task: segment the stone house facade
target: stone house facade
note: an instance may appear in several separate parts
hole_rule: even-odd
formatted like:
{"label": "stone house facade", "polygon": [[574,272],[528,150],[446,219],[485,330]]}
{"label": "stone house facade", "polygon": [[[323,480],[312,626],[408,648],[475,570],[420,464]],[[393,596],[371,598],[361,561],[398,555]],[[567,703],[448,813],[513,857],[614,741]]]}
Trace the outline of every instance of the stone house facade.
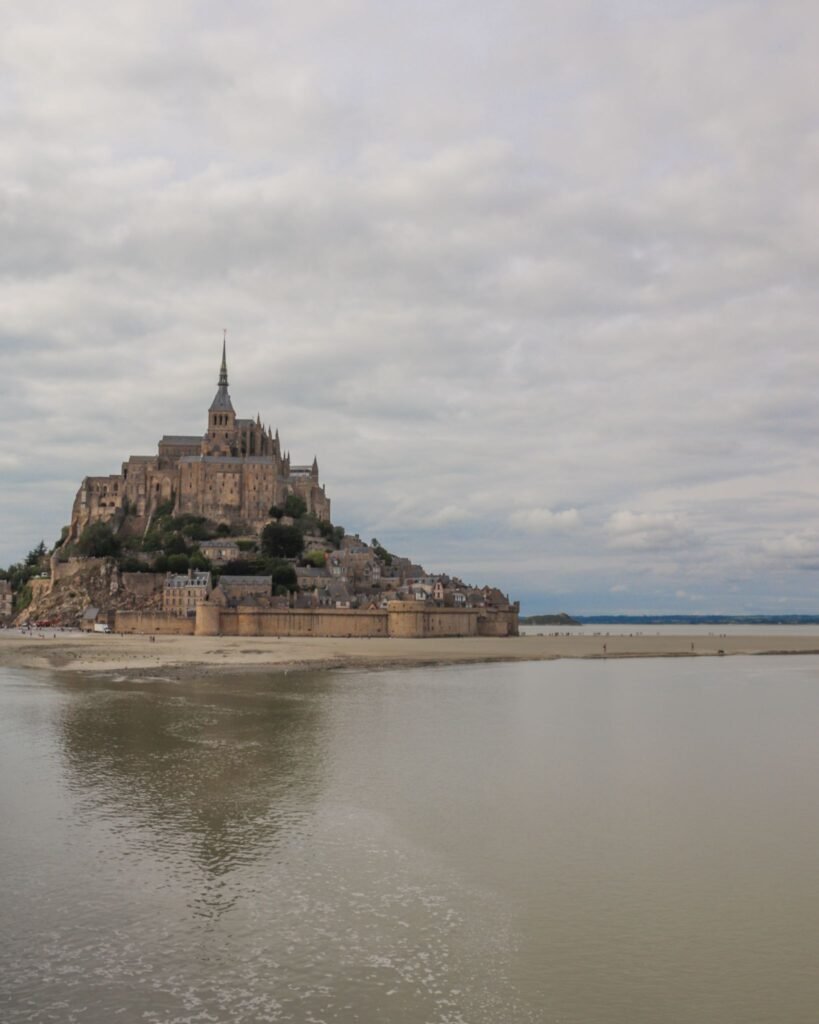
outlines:
{"label": "stone house facade", "polygon": [[211,572],[189,570],[186,574],[167,574],[165,580],[163,591],[163,611],[170,614],[184,616],[195,614],[196,606],[198,602],[207,598],[212,589]]}
{"label": "stone house facade", "polygon": [[222,565],[227,562],[239,559],[241,555],[241,551],[236,541],[228,538],[199,541],[199,548],[202,554],[214,565]]}
{"label": "stone house facade", "polygon": [[11,585],[7,580],[0,580],[0,622],[8,621],[12,618],[13,604],[13,595]]}

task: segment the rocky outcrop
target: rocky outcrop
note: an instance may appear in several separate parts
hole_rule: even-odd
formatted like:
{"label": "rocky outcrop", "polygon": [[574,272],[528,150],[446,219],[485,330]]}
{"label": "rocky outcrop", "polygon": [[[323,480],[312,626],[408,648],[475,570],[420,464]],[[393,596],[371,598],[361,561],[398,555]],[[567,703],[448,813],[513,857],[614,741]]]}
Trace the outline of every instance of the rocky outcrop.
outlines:
{"label": "rocky outcrop", "polygon": [[104,611],[161,611],[164,574],[146,573],[121,573],[113,559],[97,558],[73,558],[64,563],[53,559],[51,579],[30,581],[39,584],[34,590],[31,603],[18,617],[17,623],[44,621],[55,625],[74,626],[78,625],[83,612],[89,605]]}

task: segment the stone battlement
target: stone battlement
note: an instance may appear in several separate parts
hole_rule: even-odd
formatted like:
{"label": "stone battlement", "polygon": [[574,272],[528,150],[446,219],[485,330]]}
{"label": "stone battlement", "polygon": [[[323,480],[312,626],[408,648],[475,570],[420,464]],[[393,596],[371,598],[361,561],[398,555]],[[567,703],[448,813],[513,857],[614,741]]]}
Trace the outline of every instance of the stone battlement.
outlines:
{"label": "stone battlement", "polygon": [[176,632],[202,636],[337,637],[399,637],[403,638],[517,635],[517,610],[465,609],[419,609],[414,602],[393,602],[385,609],[310,609],[228,608],[204,600],[197,605],[195,617],[182,618],[164,615],[148,615],[138,612],[116,612],[115,632],[135,633]]}

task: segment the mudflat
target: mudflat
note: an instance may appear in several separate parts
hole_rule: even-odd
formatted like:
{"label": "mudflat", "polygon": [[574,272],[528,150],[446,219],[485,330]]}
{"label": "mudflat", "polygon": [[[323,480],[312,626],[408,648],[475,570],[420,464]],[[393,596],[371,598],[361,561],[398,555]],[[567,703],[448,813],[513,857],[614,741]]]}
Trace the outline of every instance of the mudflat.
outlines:
{"label": "mudflat", "polygon": [[156,636],[103,634],[71,632],[0,630],[0,664],[11,667],[92,672],[123,672],[145,674],[171,669],[200,674],[246,669],[256,671],[268,668],[375,667],[572,658],[610,658],[788,654],[819,654],[819,632],[801,635],[535,635],[503,638],[465,637],[410,639],[388,638],[293,638]]}

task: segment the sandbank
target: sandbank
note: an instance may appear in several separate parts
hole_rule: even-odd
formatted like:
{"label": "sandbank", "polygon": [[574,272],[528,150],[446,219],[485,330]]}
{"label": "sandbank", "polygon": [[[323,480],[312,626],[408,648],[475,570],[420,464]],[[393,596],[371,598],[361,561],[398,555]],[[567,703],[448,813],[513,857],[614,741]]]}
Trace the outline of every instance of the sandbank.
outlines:
{"label": "sandbank", "polygon": [[293,638],[156,636],[155,642],[143,635],[92,634],[77,632],[0,630],[0,665],[22,668],[101,673],[112,672],[145,675],[172,669],[181,673],[201,675],[230,671],[296,668],[371,668],[478,662],[548,660],[562,658],[615,658],[738,655],[819,654],[819,632],[785,636],[739,635],[533,635],[507,638],[473,637],[408,639],[390,638]]}

